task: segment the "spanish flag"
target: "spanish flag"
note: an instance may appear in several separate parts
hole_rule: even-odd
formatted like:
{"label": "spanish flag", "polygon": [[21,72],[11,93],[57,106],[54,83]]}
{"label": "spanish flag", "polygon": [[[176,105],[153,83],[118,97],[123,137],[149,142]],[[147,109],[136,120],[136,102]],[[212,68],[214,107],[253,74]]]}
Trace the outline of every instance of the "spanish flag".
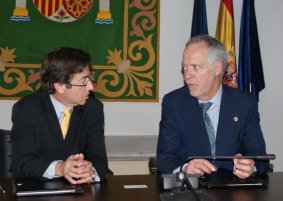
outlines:
{"label": "spanish flag", "polygon": [[237,88],[237,70],[236,63],[235,46],[234,25],[233,3],[233,0],[221,0],[220,5],[218,19],[216,33],[216,38],[223,43],[227,51],[228,55],[228,62],[226,70],[223,77],[223,83],[227,85],[232,87]]}

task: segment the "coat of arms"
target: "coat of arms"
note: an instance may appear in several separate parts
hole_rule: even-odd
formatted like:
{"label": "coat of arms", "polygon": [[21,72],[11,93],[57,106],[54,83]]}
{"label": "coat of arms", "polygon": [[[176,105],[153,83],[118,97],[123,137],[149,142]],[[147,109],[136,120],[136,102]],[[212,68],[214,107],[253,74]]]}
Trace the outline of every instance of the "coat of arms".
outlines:
{"label": "coat of arms", "polygon": [[[94,0],[33,0],[33,4],[42,15],[49,19],[53,21],[65,23],[72,22],[81,18],[90,10],[93,5]],[[105,24],[109,24],[113,23],[112,17],[110,11],[110,0],[99,0],[99,11],[97,14],[96,23]],[[13,16],[11,18],[12,21],[30,21],[29,12],[26,5],[28,1],[24,0],[15,0],[15,8],[13,12]]]}

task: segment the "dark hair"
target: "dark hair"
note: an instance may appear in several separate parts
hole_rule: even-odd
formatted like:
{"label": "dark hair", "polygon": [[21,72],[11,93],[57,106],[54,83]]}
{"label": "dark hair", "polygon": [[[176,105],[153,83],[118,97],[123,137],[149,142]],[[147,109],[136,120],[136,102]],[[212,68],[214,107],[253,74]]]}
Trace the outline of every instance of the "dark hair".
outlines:
{"label": "dark hair", "polygon": [[40,72],[41,78],[41,88],[48,92],[48,93],[52,94],[56,91],[54,87],[54,83],[62,83],[69,84],[73,75],[82,72],[84,68],[88,66],[91,70],[91,58],[89,54],[81,50],[67,47],[60,47],[62,48],[57,48],[47,54],[42,63]]}

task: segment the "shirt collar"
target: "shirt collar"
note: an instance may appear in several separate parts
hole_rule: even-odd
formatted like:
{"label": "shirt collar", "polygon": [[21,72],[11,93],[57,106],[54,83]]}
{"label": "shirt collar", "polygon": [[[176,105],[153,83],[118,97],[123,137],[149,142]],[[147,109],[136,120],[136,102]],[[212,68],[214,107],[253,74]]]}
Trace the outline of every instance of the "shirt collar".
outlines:
{"label": "shirt collar", "polygon": [[66,106],[58,101],[58,100],[55,99],[53,95],[50,95],[50,98],[53,105],[54,106],[57,117],[58,117],[59,119],[62,114],[62,112]]}
{"label": "shirt collar", "polygon": [[200,104],[201,103],[211,102],[214,104],[212,105],[220,106],[222,96],[223,88],[221,84],[220,87],[218,91],[213,98],[207,101],[204,101],[198,100]]}

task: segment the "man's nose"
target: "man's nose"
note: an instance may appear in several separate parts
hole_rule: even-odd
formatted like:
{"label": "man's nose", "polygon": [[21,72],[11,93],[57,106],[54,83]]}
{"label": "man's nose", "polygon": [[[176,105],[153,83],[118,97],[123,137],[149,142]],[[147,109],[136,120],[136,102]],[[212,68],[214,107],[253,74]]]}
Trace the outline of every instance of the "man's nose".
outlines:
{"label": "man's nose", "polygon": [[93,82],[89,80],[87,83],[87,89],[91,91],[92,90],[94,89],[94,83]]}
{"label": "man's nose", "polygon": [[193,74],[193,68],[187,67],[184,69],[184,76],[187,77],[188,77]]}

